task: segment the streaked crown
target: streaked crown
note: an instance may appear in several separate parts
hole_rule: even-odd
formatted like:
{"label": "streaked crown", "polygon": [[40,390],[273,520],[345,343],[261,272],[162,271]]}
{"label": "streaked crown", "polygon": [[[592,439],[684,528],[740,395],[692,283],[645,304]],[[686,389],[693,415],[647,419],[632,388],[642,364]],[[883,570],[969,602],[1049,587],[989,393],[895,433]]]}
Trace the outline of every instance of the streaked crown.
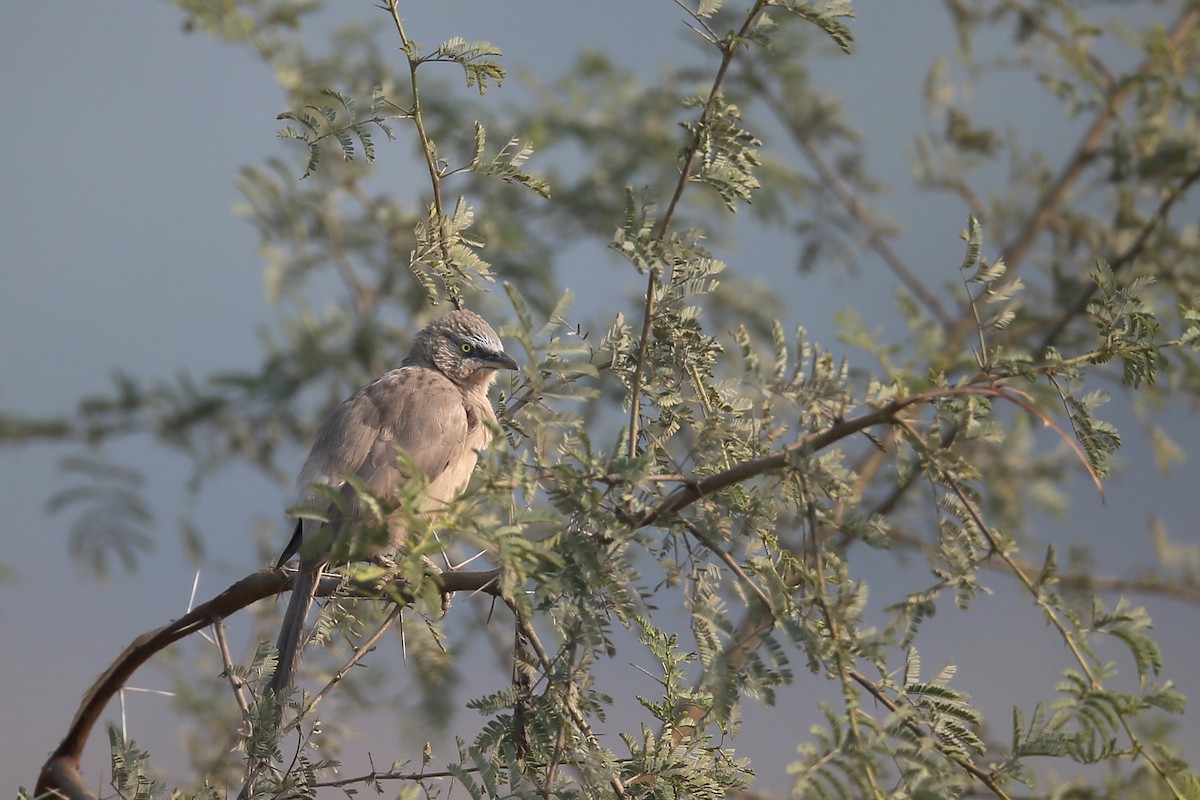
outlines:
{"label": "streaked crown", "polygon": [[518,369],[517,364],[504,350],[498,335],[482,317],[471,311],[463,309],[454,311],[431,322],[417,334],[412,351],[404,364],[415,363],[434,367],[464,389],[485,390],[493,382],[497,369]]}

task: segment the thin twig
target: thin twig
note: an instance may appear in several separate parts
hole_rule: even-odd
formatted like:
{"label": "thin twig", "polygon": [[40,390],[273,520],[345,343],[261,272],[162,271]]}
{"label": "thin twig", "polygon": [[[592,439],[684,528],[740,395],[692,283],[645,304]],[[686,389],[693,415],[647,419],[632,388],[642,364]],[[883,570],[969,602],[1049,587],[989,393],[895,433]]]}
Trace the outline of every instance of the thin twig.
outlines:
{"label": "thin twig", "polygon": [[729,552],[723,549],[706,534],[699,529],[691,520],[683,519],[682,524],[692,535],[699,542],[720,560],[758,600],[762,607],[764,613],[770,617],[773,623],[775,619],[775,614],[770,601],[765,593],[745,572]]}
{"label": "thin twig", "polygon": [[219,620],[213,620],[212,627],[214,637],[223,663],[223,672],[230,684],[236,701],[244,719],[250,715],[250,706],[244,691],[246,684],[235,673],[231,655],[224,632],[224,623]]}
{"label": "thin twig", "polygon": [[650,335],[655,306],[655,298],[657,282],[661,273],[660,268],[657,264],[649,269],[638,354],[631,386],[631,407],[628,431],[628,443],[627,454],[630,459],[636,458],[639,432],[639,423],[641,407],[640,397],[645,363],[648,354]]}
{"label": "thin twig", "polygon": [[[1135,240],[1127,249],[1109,264],[1115,274],[1130,265],[1142,253],[1150,237],[1166,220],[1173,207],[1200,178],[1200,164],[1164,197],[1153,215],[1142,228]],[[1059,337],[1071,321],[1083,314],[1099,289],[1099,285],[1093,282],[1084,289],[1072,304],[1055,319],[1046,332],[1036,352],[1041,353],[1046,351]]]}
{"label": "thin twig", "polygon": [[[1012,800],[992,774],[974,764],[970,759],[946,751],[942,743],[934,738],[933,745],[945,756],[980,781],[998,797],[1004,800]],[[851,666],[847,671],[851,678],[870,693],[877,701],[891,712],[896,713],[900,707],[879,687]],[[916,735],[924,737],[925,733],[916,722],[910,720],[903,724]]]}
{"label": "thin twig", "polygon": [[[1148,574],[1141,577],[1119,577],[1111,575],[1099,575],[1086,571],[1060,572],[1057,577],[1058,585],[1064,589],[1100,593],[1137,594],[1163,597],[1195,606],[1200,606],[1200,588]],[[898,526],[891,525],[887,534],[888,540],[897,547],[928,554],[931,543],[925,539]],[[1014,558],[1013,562],[1023,574],[1039,573],[1041,566],[1035,562]],[[1009,565],[990,561],[979,562],[981,568],[1008,575],[1013,573]]]}
{"label": "thin twig", "polygon": [[322,689],[317,692],[291,721],[279,729],[282,734],[293,728],[297,728],[300,722],[314,711],[317,706],[349,672],[356,665],[371,651],[403,611],[403,606],[397,604],[393,606],[390,612],[372,635],[360,645],[356,647],[352,656],[342,668],[338,670]]}
{"label": "thin twig", "polygon": [[[1083,651],[1074,633],[1062,619],[1057,609],[1048,602],[1036,585],[1001,544],[983,518],[982,514],[968,495],[957,478],[931,460],[930,464],[966,510],[972,522],[988,542],[990,553],[1002,559],[1044,613],[1047,619],[1056,629],[1088,681],[1091,691],[1100,691],[1104,686]],[[1119,709],[1115,709],[1116,715],[1133,746],[1135,751],[1160,777],[1177,800],[1183,800],[1183,795],[1166,769],[1143,744],[1124,713]],[[910,427],[905,428],[920,443],[920,438]]]}
{"label": "thin twig", "polygon": [[[846,655],[842,649],[842,632],[837,618],[830,610],[826,595],[826,579],[824,571],[824,563],[817,540],[818,534],[815,499],[812,494],[806,475],[801,471],[799,475],[806,511],[809,534],[809,539],[812,543],[814,576],[812,597],[819,608],[827,626],[830,644],[842,692],[852,736],[856,742],[864,742],[858,722],[858,701],[850,682]],[[866,761],[863,765],[867,782],[873,796],[880,797],[882,793],[877,784],[872,761]]]}
{"label": "thin twig", "polygon": [[[431,184],[434,210],[437,223],[438,242],[444,264],[449,268],[451,257],[441,186],[441,176],[434,145],[425,128],[417,76],[417,70],[422,62],[417,53],[415,44],[407,37],[398,9],[398,0],[387,0],[387,8],[390,13],[404,50],[409,69],[411,90],[413,102],[411,116],[418,135]],[[462,300],[458,291],[447,282],[445,287],[449,293],[451,301],[456,308],[462,308]]]}
{"label": "thin twig", "polygon": [[[686,150],[678,179],[654,240],[660,244],[666,240],[685,189],[691,178],[694,161],[705,129],[711,120],[729,66],[755,20],[768,4],[768,0],[756,0],[746,16],[738,32],[720,43],[722,58],[697,124],[694,138]],[[636,458],[641,404],[641,391],[655,309],[657,284],[662,276],[662,266],[656,263],[649,271],[643,311],[641,338],[631,386],[631,404],[627,451],[630,458]]]}
{"label": "thin twig", "polygon": [[[530,646],[540,662],[544,675],[550,673],[552,663],[547,650],[543,646],[536,632],[523,617],[517,604],[509,598],[505,598],[506,603],[514,613],[524,639]],[[599,741],[585,718],[569,695],[565,693],[560,696],[561,705],[591,746],[597,750],[602,749]],[[618,774],[610,775],[610,785],[617,797],[623,800],[626,796],[626,790]]]}

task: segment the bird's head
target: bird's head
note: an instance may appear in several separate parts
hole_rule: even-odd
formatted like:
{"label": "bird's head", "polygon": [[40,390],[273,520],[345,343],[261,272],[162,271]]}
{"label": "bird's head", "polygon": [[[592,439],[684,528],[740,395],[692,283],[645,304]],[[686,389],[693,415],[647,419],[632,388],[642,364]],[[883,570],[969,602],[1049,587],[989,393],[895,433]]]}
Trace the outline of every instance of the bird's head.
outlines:
{"label": "bird's head", "polygon": [[419,359],[433,366],[464,389],[487,389],[495,378],[496,371],[502,369],[517,370],[518,366],[514,359],[504,352],[503,346],[497,334],[481,316],[469,310],[457,310],[431,322],[417,334],[410,359]]}

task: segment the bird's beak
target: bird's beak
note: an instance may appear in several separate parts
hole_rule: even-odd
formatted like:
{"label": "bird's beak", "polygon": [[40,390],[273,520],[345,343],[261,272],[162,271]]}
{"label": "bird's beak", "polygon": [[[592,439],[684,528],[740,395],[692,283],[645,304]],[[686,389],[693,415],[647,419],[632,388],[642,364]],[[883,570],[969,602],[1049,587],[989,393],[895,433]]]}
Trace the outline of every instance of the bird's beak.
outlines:
{"label": "bird's beak", "polygon": [[517,363],[509,354],[502,352],[497,352],[491,356],[490,361],[493,366],[497,369],[520,370]]}

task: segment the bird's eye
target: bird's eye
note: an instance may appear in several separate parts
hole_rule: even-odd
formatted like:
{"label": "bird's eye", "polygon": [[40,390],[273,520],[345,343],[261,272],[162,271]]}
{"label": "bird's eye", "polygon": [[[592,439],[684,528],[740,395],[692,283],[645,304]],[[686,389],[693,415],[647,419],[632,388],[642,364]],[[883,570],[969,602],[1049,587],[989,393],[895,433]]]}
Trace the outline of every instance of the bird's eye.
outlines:
{"label": "bird's eye", "polygon": [[466,342],[460,343],[460,349],[462,353],[467,354],[471,353],[474,349],[473,345]]}

